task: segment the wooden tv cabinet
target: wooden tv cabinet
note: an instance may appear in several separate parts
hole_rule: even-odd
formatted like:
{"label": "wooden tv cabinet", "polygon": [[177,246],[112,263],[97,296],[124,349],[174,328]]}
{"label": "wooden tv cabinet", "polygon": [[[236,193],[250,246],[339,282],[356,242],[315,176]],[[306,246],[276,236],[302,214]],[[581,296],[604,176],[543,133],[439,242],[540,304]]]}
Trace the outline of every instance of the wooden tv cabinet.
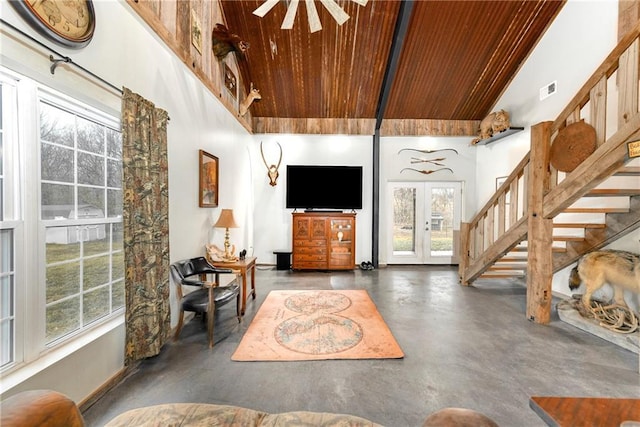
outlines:
{"label": "wooden tv cabinet", "polygon": [[293,212],[293,220],[292,269],[297,270],[350,270],[355,268],[355,213],[301,212]]}

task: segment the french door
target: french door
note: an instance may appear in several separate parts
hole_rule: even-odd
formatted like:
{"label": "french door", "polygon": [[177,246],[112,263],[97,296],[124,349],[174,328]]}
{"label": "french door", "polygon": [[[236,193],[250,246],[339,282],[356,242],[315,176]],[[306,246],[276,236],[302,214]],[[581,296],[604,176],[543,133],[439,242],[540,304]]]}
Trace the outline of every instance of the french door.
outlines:
{"label": "french door", "polygon": [[389,237],[387,247],[387,264],[458,264],[459,233],[461,216],[462,186],[461,182],[445,181],[430,181],[428,182],[388,182],[388,194],[389,206],[387,228]]}

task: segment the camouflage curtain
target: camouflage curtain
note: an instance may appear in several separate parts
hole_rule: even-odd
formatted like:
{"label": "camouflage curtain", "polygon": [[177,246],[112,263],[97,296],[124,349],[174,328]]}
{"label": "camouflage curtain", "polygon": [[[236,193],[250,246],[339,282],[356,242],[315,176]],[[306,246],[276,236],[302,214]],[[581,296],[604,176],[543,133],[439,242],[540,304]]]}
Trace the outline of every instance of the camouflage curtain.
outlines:
{"label": "camouflage curtain", "polygon": [[122,100],[122,118],[124,201],[123,212],[126,296],[126,332],[125,365],[137,360],[157,355],[170,333],[169,274],[168,173],[166,130],[169,116],[166,111],[155,108],[154,104],[125,88]]}

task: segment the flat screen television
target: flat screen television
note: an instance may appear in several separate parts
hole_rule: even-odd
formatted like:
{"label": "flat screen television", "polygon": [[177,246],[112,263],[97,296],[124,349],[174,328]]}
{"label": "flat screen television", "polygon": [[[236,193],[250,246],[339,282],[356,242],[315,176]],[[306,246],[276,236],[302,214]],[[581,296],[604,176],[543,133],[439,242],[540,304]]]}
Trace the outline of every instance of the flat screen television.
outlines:
{"label": "flat screen television", "polygon": [[323,166],[301,165],[288,165],[286,179],[286,207],[295,209],[316,210],[345,210],[362,209],[363,170],[361,166]]}

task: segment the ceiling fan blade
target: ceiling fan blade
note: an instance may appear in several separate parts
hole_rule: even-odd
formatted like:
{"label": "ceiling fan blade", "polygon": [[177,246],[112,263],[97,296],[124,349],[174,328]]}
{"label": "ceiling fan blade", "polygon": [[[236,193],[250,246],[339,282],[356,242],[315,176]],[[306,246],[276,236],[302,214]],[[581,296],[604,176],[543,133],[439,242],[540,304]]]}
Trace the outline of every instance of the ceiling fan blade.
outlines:
{"label": "ceiling fan blade", "polygon": [[292,29],[297,11],[298,6],[299,4],[299,0],[291,0],[289,5],[284,19],[281,26],[281,29]]}
{"label": "ceiling fan blade", "polygon": [[333,0],[320,0],[323,5],[332,16],[338,24],[341,25],[349,19],[349,15]]}
{"label": "ceiling fan blade", "polygon": [[316,32],[322,29],[319,17],[315,5],[314,0],[305,0],[310,30],[311,33]]}
{"label": "ceiling fan blade", "polygon": [[354,2],[362,6],[366,6],[366,5],[368,2],[368,0],[351,0]]}
{"label": "ceiling fan blade", "polygon": [[253,14],[259,16],[259,17],[263,17],[277,4],[279,0],[265,0],[264,3],[253,11]]}

